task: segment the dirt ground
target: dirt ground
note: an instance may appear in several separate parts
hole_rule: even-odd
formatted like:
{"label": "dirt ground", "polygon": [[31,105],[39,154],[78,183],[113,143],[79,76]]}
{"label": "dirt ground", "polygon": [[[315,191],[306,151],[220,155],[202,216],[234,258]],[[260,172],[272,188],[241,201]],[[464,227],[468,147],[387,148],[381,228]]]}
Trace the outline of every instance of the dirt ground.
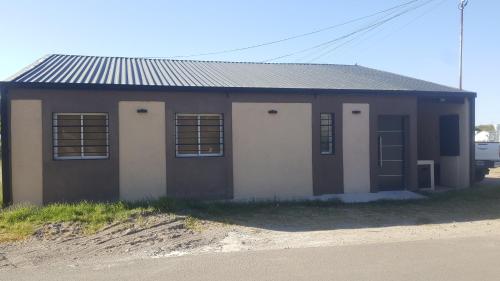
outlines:
{"label": "dirt ground", "polygon": [[218,242],[227,236],[227,231],[218,223],[207,221],[199,221],[197,227],[201,230],[191,229],[186,226],[186,217],[163,214],[158,214],[139,219],[131,219],[127,222],[109,225],[92,235],[85,235],[80,224],[76,223],[55,223],[46,225],[40,229],[30,238],[23,241],[0,244],[0,269],[37,266],[50,263],[51,264],[62,263],[71,266],[76,266],[81,262],[97,263],[107,260],[141,258],[174,255],[179,251],[184,251],[188,249],[195,249]]}
{"label": "dirt ground", "polygon": [[[474,237],[486,235],[500,235],[500,213],[481,209],[471,213],[455,205],[452,210],[448,209],[429,213],[427,209],[420,210],[418,205],[413,206],[411,211],[404,211],[409,207],[403,205],[388,208],[382,206],[380,211],[367,211],[370,206],[357,208],[339,206],[335,208],[295,207],[277,212],[267,210],[240,216],[236,215],[219,219],[198,219],[196,227],[189,227],[185,216],[164,214],[157,214],[108,226],[93,235],[84,235],[80,224],[48,224],[27,240],[0,244],[0,271],[15,268],[37,267],[47,264],[57,264],[75,267],[82,265],[99,266],[125,260],[221,252],[312,247],[437,239],[445,238]],[[500,186],[500,169],[496,169],[482,184]],[[450,211],[457,215],[450,215]]]}

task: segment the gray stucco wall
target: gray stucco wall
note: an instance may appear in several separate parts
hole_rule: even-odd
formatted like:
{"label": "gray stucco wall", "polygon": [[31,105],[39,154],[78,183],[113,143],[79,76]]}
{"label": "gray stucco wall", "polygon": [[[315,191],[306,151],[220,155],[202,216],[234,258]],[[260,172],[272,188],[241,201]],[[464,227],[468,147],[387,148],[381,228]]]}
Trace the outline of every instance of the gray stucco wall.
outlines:
{"label": "gray stucco wall", "polygon": [[[24,98],[42,99],[42,119],[43,137],[42,141],[43,153],[43,203],[59,201],[95,200],[99,201],[117,200],[119,196],[118,189],[119,180],[118,159],[118,117],[117,113],[118,105],[114,96],[96,92],[77,92],[34,90],[24,90],[20,91],[11,91],[11,99]],[[52,115],[56,112],[107,112],[109,116],[110,146],[109,159],[89,160],[54,160],[52,150]]]}
{"label": "gray stucco wall", "polygon": [[417,120],[418,116],[417,107],[417,97],[385,97],[383,98],[378,98],[371,101],[370,114],[371,143],[370,147],[371,159],[371,172],[372,192],[378,191],[375,184],[377,179],[378,169],[377,161],[378,157],[377,153],[378,145],[376,132],[378,125],[378,115],[402,115],[407,117],[405,145],[406,146],[405,155],[405,181],[407,189],[414,190],[418,188],[417,170],[418,150],[418,139]]}
{"label": "gray stucco wall", "polygon": [[[378,115],[402,114],[408,117],[407,170],[406,184],[409,189],[415,189],[417,185],[416,167],[417,155],[417,98],[413,96],[389,96],[349,95],[277,93],[183,92],[125,91],[98,90],[10,89],[11,99],[41,99],[43,120],[43,203],[58,201],[95,200],[102,201],[119,199],[118,102],[127,100],[148,101],[164,101],[166,105],[166,150],[167,196],[179,198],[228,199],[233,197],[232,149],[231,136],[231,102],[306,102],[312,104],[313,163],[313,191],[315,195],[343,192],[342,143],[342,103],[368,103],[370,107],[370,155],[371,171],[371,190],[376,191],[377,144],[376,135]],[[110,158],[103,160],[54,160],[52,154],[52,116],[53,112],[109,112],[110,150]],[[224,113],[224,156],[214,157],[175,158],[175,113]],[[324,112],[335,113],[335,155],[321,155],[319,151],[319,115]]]}
{"label": "gray stucco wall", "polygon": [[[470,100],[465,98],[442,101],[435,99],[421,99],[418,103],[418,129],[419,133],[418,144],[418,153],[419,159],[426,160],[433,160],[435,164],[440,166],[440,185],[451,187],[466,187],[470,185],[473,173],[470,172],[471,166],[469,163],[474,162],[473,149],[470,149],[470,144],[474,145],[470,132],[474,128],[473,124],[469,124],[470,118],[474,118],[469,104]],[[459,116],[460,136],[459,142],[460,152],[458,156],[454,157],[447,157],[441,156],[440,149],[440,117],[444,115],[449,115],[452,114]],[[460,168],[450,170],[450,163],[448,158],[457,158],[452,161]]]}

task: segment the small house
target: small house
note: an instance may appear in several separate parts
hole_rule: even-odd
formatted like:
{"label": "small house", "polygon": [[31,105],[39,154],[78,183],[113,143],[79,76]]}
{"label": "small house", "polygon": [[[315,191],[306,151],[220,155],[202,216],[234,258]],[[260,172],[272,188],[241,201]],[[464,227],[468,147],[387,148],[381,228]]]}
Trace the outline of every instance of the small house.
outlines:
{"label": "small house", "polygon": [[419,189],[419,161],[432,161],[436,185],[452,188],[467,188],[473,181],[474,153],[474,115],[475,93],[357,65],[255,63],[66,55],[48,55],[1,83],[3,191],[7,203],[29,202],[35,204],[84,200],[101,201],[153,199],[163,197],[211,200],[291,200],[329,194],[356,193]]}

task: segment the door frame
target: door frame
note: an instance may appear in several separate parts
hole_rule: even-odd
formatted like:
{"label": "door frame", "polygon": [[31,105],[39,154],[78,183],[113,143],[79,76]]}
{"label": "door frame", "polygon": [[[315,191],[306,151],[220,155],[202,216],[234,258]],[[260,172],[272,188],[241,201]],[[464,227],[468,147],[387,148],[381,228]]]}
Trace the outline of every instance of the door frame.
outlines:
{"label": "door frame", "polygon": [[373,188],[372,192],[377,192],[381,191],[378,185],[378,172],[379,154],[378,135],[379,121],[380,117],[385,116],[397,116],[403,118],[403,145],[404,149],[403,156],[403,177],[402,182],[403,186],[400,190],[409,190],[410,182],[409,183],[410,167],[410,162],[409,164],[410,156],[410,116],[407,114],[377,114],[375,122],[375,127],[373,131],[373,138],[376,145],[376,153],[373,155],[377,158],[372,163],[376,166],[372,168],[374,172],[373,185],[372,183]]}

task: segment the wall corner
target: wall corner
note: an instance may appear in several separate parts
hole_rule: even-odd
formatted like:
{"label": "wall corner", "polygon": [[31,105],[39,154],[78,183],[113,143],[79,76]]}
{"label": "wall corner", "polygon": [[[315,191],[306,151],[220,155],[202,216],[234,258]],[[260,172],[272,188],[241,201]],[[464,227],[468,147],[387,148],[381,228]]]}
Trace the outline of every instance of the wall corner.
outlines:
{"label": "wall corner", "polygon": [[10,96],[6,85],[0,85],[0,103],[1,125],[1,146],[2,168],[2,190],[3,200],[2,205],[6,206],[12,204],[12,190],[11,179],[10,146]]}

